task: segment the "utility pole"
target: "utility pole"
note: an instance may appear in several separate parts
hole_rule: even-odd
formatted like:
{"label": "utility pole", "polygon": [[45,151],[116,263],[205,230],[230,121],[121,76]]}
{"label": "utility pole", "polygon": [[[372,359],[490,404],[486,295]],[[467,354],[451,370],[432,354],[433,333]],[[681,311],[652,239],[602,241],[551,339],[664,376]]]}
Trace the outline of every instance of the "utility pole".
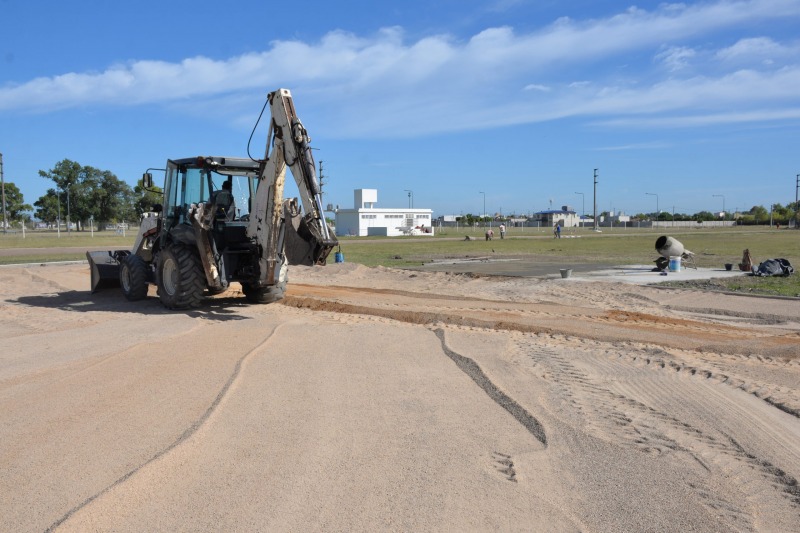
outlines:
{"label": "utility pole", "polygon": [[714,197],[721,197],[722,199],[722,207],[723,205],[722,214],[723,221],[724,219],[726,214],[725,209],[725,196],[721,194],[715,194],[711,196]]}
{"label": "utility pole", "polygon": [[597,207],[597,194],[596,196],[598,170],[596,167],[594,170],[594,204],[593,215],[594,219],[593,221],[594,231],[598,231]]}
{"label": "utility pole", "polygon": [[[796,188],[795,211],[795,228],[797,228],[800,223],[800,216],[798,216],[800,213],[800,203],[798,203],[798,193],[800,190],[800,174],[796,174]],[[0,163],[2,160],[1,153],[0,155]]]}
{"label": "utility pole", "polygon": [[486,212],[485,203],[485,192],[479,192],[479,194],[483,195],[483,212],[481,217],[483,220],[484,224],[484,228],[486,227],[486,223],[485,216]]}
{"label": "utility pole", "polygon": [[[584,193],[580,192],[575,192],[576,195],[581,195],[582,197],[582,219],[585,219],[585,198]],[[584,222],[585,222],[585,220],[581,221]]]}
{"label": "utility pole", "polygon": [[7,233],[7,223],[6,202],[4,182],[3,166],[3,162],[2,153],[0,153],[0,188],[2,188],[2,201],[3,223],[3,233]]}
{"label": "utility pole", "polygon": [[[657,193],[645,193],[645,195],[652,195],[656,197],[656,221],[658,221],[660,217],[659,201],[659,197]],[[656,225],[652,226],[655,227],[655,226]]]}
{"label": "utility pole", "polygon": [[70,189],[71,185],[69,182],[68,185],[66,192],[67,192],[67,230],[68,236],[71,235],[70,218]]}

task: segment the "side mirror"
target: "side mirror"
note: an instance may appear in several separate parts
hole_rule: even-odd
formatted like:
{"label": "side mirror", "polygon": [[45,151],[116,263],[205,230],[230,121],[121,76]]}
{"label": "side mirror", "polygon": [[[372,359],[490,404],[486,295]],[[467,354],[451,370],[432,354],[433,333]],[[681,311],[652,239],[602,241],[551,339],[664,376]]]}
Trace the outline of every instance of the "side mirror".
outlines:
{"label": "side mirror", "polygon": [[153,184],[153,178],[151,173],[147,172],[145,172],[142,177],[143,187],[147,189],[152,188]]}

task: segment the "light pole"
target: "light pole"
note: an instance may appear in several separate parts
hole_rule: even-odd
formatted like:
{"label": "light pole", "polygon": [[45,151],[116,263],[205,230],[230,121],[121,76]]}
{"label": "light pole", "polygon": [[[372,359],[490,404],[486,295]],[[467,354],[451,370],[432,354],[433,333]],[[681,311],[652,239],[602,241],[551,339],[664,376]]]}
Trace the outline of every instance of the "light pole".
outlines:
{"label": "light pole", "polygon": [[60,237],[60,192],[57,191],[57,214],[58,212],[57,219],[57,235],[59,239]]}
{"label": "light pole", "polygon": [[656,205],[657,209],[656,210],[656,220],[658,220],[660,214],[659,207],[659,198],[657,193],[644,193],[647,195],[652,195],[656,197]]}
{"label": "light pole", "polygon": [[598,170],[596,167],[594,170],[594,200],[593,219],[593,223],[594,231],[598,231],[597,207],[597,194],[596,196],[597,182]]}
{"label": "light pole", "polygon": [[711,196],[714,197],[721,197],[722,199],[722,217],[724,220],[725,214],[725,196],[720,194],[715,194]]}
{"label": "light pole", "polygon": [[800,222],[800,203],[798,203],[798,192],[800,192],[800,173],[797,176],[797,181],[794,187],[794,228],[797,229]]}
{"label": "light pole", "polygon": [[7,233],[7,222],[6,201],[4,181],[3,166],[3,160],[2,153],[0,153],[0,187],[2,190],[2,199],[1,197],[2,204],[3,226],[3,233]]}
{"label": "light pole", "polygon": [[413,208],[413,191],[411,190],[405,190],[403,191],[408,193],[409,201],[409,207],[410,209]]}
{"label": "light pole", "polygon": [[71,235],[70,220],[70,189],[69,184],[66,191],[67,193],[67,231],[68,235]]}
{"label": "light pole", "polygon": [[483,210],[481,218],[483,220],[484,224],[484,228],[486,227],[486,223],[485,216],[486,210],[485,206],[486,200],[485,192],[480,192],[478,193],[483,195]]}
{"label": "light pole", "polygon": [[576,195],[581,195],[582,197],[582,221],[586,220],[585,219],[585,197],[584,193],[580,192],[575,192]]}

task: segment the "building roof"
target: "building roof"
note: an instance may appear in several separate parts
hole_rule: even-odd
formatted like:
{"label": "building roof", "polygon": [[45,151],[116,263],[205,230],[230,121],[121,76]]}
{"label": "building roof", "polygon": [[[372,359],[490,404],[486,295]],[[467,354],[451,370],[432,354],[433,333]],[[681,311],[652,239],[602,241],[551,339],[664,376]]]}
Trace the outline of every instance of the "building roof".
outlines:
{"label": "building roof", "polygon": [[553,209],[555,210],[545,210],[537,212],[536,214],[578,214],[574,211],[570,210]]}

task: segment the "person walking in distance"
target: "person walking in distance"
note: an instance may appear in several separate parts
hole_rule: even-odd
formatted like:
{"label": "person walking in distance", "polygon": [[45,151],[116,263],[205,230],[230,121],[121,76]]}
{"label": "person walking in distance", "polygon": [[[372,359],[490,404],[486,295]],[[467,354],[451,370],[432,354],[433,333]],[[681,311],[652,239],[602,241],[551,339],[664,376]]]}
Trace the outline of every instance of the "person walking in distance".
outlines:
{"label": "person walking in distance", "polygon": [[506,228],[504,224],[501,224],[499,227],[500,234],[501,240],[504,239],[505,234],[506,232]]}

